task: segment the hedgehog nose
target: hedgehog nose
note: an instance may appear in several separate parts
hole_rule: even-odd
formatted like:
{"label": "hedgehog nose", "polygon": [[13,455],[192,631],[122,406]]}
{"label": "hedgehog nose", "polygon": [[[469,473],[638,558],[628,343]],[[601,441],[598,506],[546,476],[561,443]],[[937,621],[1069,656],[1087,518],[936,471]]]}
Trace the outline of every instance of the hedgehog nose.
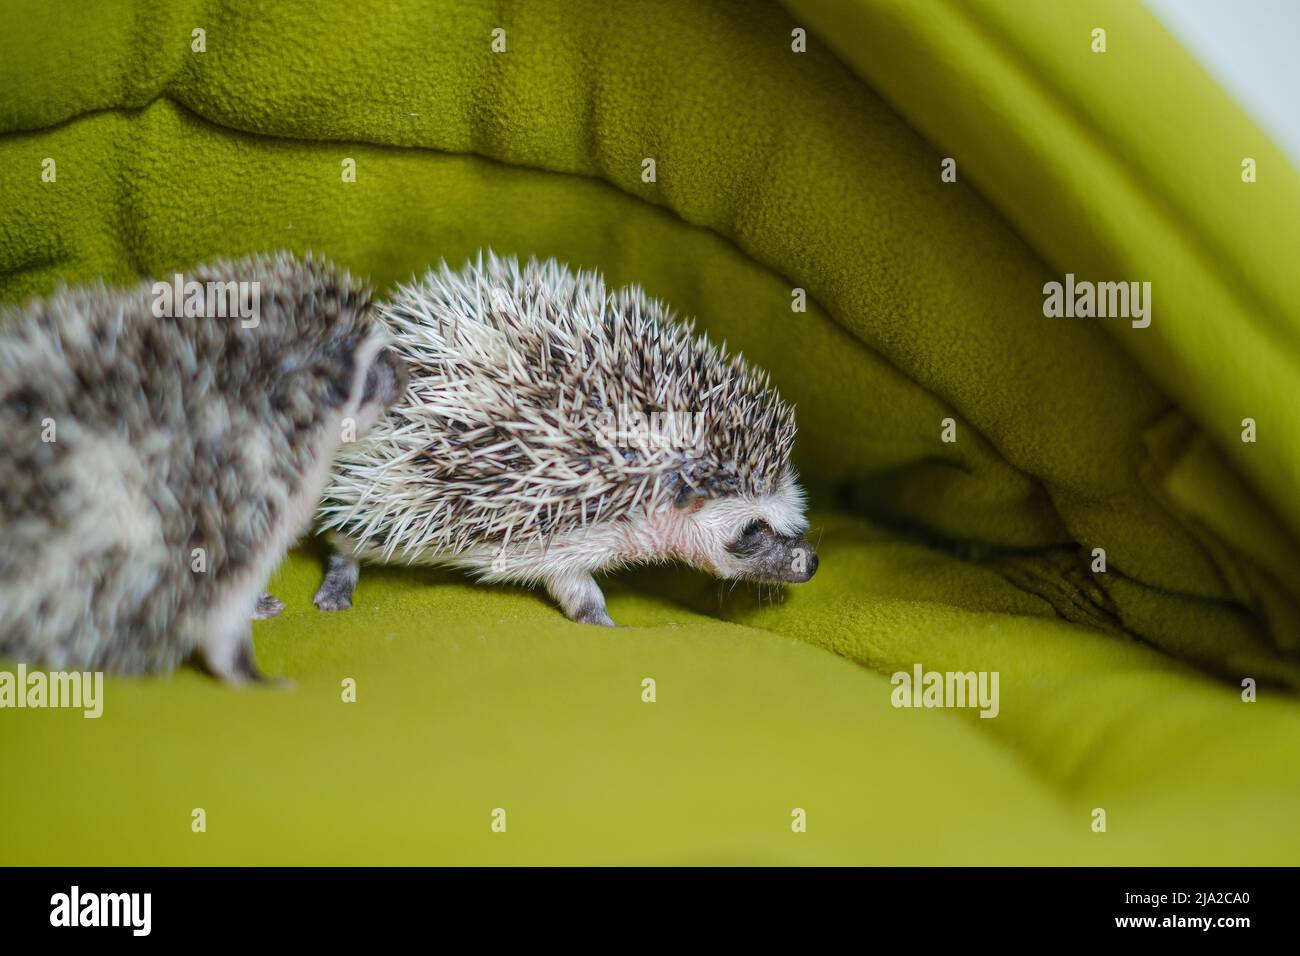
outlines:
{"label": "hedgehog nose", "polygon": [[816,572],[819,565],[819,559],[817,553],[805,537],[797,535],[787,539],[788,554],[794,561],[791,568],[792,576],[788,580],[793,583],[804,583],[811,579]]}

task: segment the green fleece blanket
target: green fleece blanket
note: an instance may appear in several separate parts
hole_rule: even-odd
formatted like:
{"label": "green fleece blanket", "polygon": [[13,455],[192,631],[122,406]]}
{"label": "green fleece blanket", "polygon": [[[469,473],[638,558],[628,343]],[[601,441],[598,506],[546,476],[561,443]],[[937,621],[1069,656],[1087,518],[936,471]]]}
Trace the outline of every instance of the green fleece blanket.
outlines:
{"label": "green fleece blanket", "polygon": [[[237,693],[185,672],[165,681],[109,681],[101,719],[54,711],[0,711],[0,743],[14,771],[0,777],[0,862],[1298,862],[1300,706],[1297,702],[1297,444],[1288,399],[1300,373],[1296,281],[1276,264],[1299,249],[1297,175],[1142,11],[1093,1],[1046,20],[1022,4],[584,2],[331,4],[182,2],[58,6],[2,0],[8,32],[0,59],[0,298],[15,301],[65,282],[161,275],[214,256],[283,247],[321,250],[385,288],[444,257],[456,264],[478,249],[557,257],[648,288],[762,365],[799,409],[798,465],[815,495],[820,574],[775,605],[681,570],[621,575],[609,590],[614,633],[568,624],[541,596],[402,568],[364,571],[353,611],[324,616],[310,605],[321,562],[313,548],[294,554],[272,585],[289,609],[254,630],[263,667],[296,678],[294,691]],[[1152,281],[1152,321],[1045,318],[1043,287],[1069,272],[1083,280]],[[999,714],[894,707],[892,673],[924,670],[998,672]],[[1109,27],[1107,53],[1090,51],[1095,26]],[[1242,701],[1241,679],[1260,681],[1258,701]],[[1242,157],[1257,160],[1257,182],[1241,182]],[[1243,418],[1257,422],[1258,441],[1241,441]],[[957,182],[941,178],[944,157],[956,158]]]}

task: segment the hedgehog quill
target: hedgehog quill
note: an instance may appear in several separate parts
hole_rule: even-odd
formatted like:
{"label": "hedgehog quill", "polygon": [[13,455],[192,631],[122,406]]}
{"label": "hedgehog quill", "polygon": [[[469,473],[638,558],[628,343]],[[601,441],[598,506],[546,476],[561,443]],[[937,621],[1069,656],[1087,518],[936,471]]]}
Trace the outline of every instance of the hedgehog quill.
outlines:
{"label": "hedgehog quill", "polygon": [[163,673],[194,655],[215,675],[232,682],[257,680],[249,619],[277,612],[279,604],[261,588],[316,509],[334,455],[347,430],[362,434],[405,388],[405,371],[372,313],[368,289],[322,261],[280,254],[200,267],[189,278],[210,291],[253,283],[259,294],[257,323],[243,322],[228,310],[208,315],[213,299],[198,297],[180,313],[158,316],[155,287],[63,289],[5,318],[0,332],[0,465],[6,478],[0,485],[0,655],[65,669]]}
{"label": "hedgehog quill", "polygon": [[596,272],[573,272],[557,262],[498,257],[488,252],[457,273],[444,263],[377,309],[411,375],[404,397],[364,441],[344,450],[323,499],[317,520],[336,548],[314,603],[324,611],[350,608],[361,563],[401,561],[466,568],[486,581],[543,585],[571,621],[613,626],[594,574],[637,563],[680,560],[723,578],[796,584],[812,578],[819,561],[807,539],[804,496],[789,461],[796,431],[794,410],[777,395],[767,375],[721,349],[635,285],[610,293]]}

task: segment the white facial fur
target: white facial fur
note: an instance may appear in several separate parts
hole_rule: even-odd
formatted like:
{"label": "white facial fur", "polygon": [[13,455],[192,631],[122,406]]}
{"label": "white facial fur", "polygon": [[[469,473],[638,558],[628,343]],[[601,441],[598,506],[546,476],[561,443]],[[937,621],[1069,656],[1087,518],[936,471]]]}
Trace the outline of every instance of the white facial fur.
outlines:
{"label": "white facial fur", "polygon": [[748,576],[749,564],[727,548],[736,541],[751,522],[763,521],[779,536],[802,535],[807,529],[804,494],[793,473],[787,469],[776,491],[761,497],[737,496],[707,500],[648,519],[653,524],[666,526],[674,555],[721,578],[742,578]]}

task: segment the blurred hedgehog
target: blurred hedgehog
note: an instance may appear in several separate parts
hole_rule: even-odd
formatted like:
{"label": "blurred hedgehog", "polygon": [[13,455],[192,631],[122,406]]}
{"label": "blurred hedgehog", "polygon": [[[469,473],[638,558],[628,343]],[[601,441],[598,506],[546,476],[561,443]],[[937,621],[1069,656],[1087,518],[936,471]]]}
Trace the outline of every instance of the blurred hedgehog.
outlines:
{"label": "blurred hedgehog", "polygon": [[0,319],[0,643],[0,655],[64,669],[102,669],[126,673],[165,673],[194,654],[216,676],[236,683],[256,679],[249,618],[276,612],[279,604],[260,590],[316,508],[336,449],[350,430],[362,433],[405,388],[404,370],[372,313],[368,290],[325,262],[282,254],[206,265],[176,279],[177,299],[172,305],[169,283],[144,283],[128,289],[64,288]]}
{"label": "blurred hedgehog", "polygon": [[724,578],[779,583],[807,581],[819,562],[805,536],[804,497],[788,461],[796,431],[793,410],[739,354],[732,358],[635,286],[610,294],[596,272],[573,273],[558,262],[499,258],[488,252],[456,274],[445,263],[377,308],[411,374],[405,396],[367,439],[342,453],[319,511],[319,526],[330,532],[336,550],[314,602],[324,611],[349,608],[361,561],[403,561],[468,568],[487,581],[543,584],[571,621],[613,625],[594,573],[640,562],[681,560]]}

